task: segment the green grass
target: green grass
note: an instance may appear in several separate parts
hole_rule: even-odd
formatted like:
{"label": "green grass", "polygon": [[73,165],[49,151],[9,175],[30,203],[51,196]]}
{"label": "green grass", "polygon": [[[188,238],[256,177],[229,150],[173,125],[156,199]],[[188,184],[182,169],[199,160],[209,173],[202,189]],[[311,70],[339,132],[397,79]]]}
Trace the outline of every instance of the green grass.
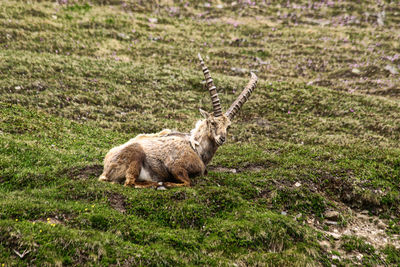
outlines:
{"label": "green grass", "polygon": [[[343,211],[342,221],[350,215],[345,212],[346,208],[361,209],[389,220],[387,235],[399,234],[400,194],[400,129],[399,74],[400,70],[399,21],[400,8],[396,1],[386,1],[384,6],[372,1],[318,2],[311,6],[308,1],[262,3],[250,4],[244,1],[220,1],[207,6],[204,2],[156,1],[31,1],[5,0],[0,7],[0,264],[7,265],[224,265],[305,266],[358,264],[356,260],[339,261],[331,257],[339,252],[320,247],[323,232],[305,223],[309,218],[324,222],[324,212],[331,209]],[[211,109],[210,99],[202,84],[203,77],[197,59],[197,52],[202,53],[218,88],[223,108],[229,107],[247,82],[250,69],[260,77],[257,88],[233,123],[228,142],[218,150],[207,176],[193,179],[193,187],[163,191],[133,189],[96,181],[102,170],[102,160],[109,149],[140,133],[148,133],[170,128],[189,131],[200,117],[198,108]],[[399,264],[400,251],[393,246],[373,247],[355,236],[340,241],[344,251],[364,254],[364,264]],[[378,24],[378,15],[385,9],[384,25]],[[15,252],[28,252],[21,260]]]}

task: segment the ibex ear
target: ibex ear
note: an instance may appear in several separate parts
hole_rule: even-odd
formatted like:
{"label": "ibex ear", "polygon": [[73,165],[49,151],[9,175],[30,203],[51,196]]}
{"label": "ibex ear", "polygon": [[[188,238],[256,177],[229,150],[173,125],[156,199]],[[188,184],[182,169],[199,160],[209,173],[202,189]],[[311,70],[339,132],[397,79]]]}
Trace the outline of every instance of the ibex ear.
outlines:
{"label": "ibex ear", "polygon": [[208,119],[211,115],[207,112],[203,110],[200,108],[199,109],[199,110],[202,116],[206,119]]}

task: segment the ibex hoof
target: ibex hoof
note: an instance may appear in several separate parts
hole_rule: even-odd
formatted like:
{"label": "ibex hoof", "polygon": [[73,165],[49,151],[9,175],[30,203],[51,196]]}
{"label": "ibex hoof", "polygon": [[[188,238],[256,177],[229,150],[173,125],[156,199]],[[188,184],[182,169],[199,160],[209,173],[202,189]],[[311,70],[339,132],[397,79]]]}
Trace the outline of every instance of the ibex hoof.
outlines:
{"label": "ibex hoof", "polygon": [[108,178],[106,176],[102,175],[97,179],[100,181],[108,181]]}

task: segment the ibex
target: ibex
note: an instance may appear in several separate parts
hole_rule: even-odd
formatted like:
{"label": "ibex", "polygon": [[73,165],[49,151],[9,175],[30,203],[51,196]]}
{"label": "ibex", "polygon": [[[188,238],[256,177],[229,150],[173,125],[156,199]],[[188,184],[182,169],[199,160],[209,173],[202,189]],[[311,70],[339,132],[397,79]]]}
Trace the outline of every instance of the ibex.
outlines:
{"label": "ibex", "polygon": [[191,182],[190,178],[205,174],[206,166],[212,159],[219,146],[223,145],[226,140],[227,132],[232,120],[242,106],[246,102],[257,84],[257,77],[253,72],[249,82],[243,91],[230,107],[223,115],[217,91],[210,74],[200,54],[198,55],[206,81],[206,86],[210,93],[213,106],[213,114],[208,113],[200,108],[200,112],[204,119],[197,122],[195,128],[188,133],[175,132],[167,129],[155,134],[141,134],[122,145],[112,148],[107,154],[104,160],[104,170],[98,180],[102,181],[117,182],[121,183],[125,180],[124,186],[132,186],[136,188],[157,187],[163,189],[171,187],[190,186]]}

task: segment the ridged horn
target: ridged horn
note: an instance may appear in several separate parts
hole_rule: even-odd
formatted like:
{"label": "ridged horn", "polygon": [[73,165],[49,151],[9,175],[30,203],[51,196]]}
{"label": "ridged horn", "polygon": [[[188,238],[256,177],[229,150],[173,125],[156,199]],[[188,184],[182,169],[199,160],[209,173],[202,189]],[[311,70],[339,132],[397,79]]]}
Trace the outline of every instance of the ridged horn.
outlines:
{"label": "ridged horn", "polygon": [[239,96],[232,104],[225,114],[230,119],[232,120],[237,113],[241,108],[243,104],[247,101],[257,84],[258,78],[252,71],[251,73],[251,78],[244,90],[243,90]]}
{"label": "ridged horn", "polygon": [[203,60],[200,54],[201,53],[198,53],[198,57],[205,77],[206,82],[206,86],[210,93],[211,98],[213,107],[214,115],[214,117],[217,117],[222,116],[222,110],[218,94],[215,86],[211,77],[210,73]]}

